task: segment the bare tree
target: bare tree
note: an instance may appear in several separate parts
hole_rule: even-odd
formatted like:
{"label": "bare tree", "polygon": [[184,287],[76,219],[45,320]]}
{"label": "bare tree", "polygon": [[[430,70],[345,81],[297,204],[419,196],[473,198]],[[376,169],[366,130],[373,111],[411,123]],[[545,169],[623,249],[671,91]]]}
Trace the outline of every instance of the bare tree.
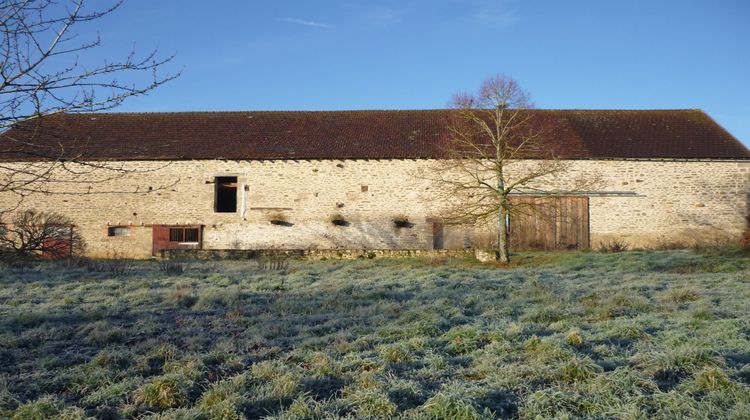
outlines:
{"label": "bare tree", "polygon": [[429,177],[438,183],[447,207],[444,218],[449,222],[470,225],[492,226],[496,228],[496,254],[499,261],[505,263],[510,262],[508,222],[512,214],[522,211],[542,212],[542,208],[535,208],[535,200],[512,200],[512,196],[518,194],[564,194],[586,189],[594,180],[578,179],[564,189],[545,188],[560,174],[568,170],[570,164],[559,158],[558,148],[552,140],[554,131],[540,114],[532,111],[533,106],[528,95],[513,78],[503,75],[498,75],[484,81],[477,94],[459,94],[454,97],[448,124],[449,139],[446,149],[446,159],[441,159],[434,171],[430,171]]}
{"label": "bare tree", "polygon": [[62,139],[57,143],[39,140],[38,132],[42,130],[42,121],[58,114],[102,111],[112,109],[132,97],[143,95],[177,77],[179,73],[160,75],[162,69],[173,57],[160,58],[156,50],[140,56],[134,50],[121,58],[92,64],[86,55],[102,46],[100,38],[80,39],[76,31],[86,26],[95,24],[118,9],[123,1],[116,1],[106,6],[85,0],[3,0],[0,4],[0,143],[0,193],[8,192],[16,195],[20,202],[25,196],[35,193],[55,193],[61,183],[102,183],[131,172],[124,164],[96,163],[85,160],[85,150],[81,144],[71,150],[70,146],[76,139]]}
{"label": "bare tree", "polygon": [[67,258],[82,255],[85,249],[85,242],[79,233],[71,219],[58,213],[38,212],[34,210],[26,210],[16,214],[11,223],[6,225],[0,225],[0,257],[7,259],[20,258],[22,259],[41,256],[52,259]]}

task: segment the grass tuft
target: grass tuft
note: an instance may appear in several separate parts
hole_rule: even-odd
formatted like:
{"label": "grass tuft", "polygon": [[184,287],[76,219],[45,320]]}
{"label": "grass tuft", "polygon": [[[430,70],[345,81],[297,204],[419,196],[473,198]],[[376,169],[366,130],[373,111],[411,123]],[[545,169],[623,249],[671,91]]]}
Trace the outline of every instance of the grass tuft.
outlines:
{"label": "grass tuft", "polygon": [[489,341],[486,336],[487,335],[477,328],[471,325],[461,325],[452,328],[443,335],[443,339],[448,340],[447,350],[452,353],[457,354],[466,354],[474,351],[484,346]]}
{"label": "grass tuft", "polygon": [[708,367],[696,373],[692,379],[687,385],[686,388],[695,392],[705,392],[729,390],[737,386],[721,368],[713,367]]}
{"label": "grass tuft", "polygon": [[474,404],[472,398],[464,398],[441,391],[426,402],[419,410],[428,416],[428,418],[441,419],[470,420],[485,419],[494,418],[494,413],[487,409],[480,411]]}
{"label": "grass tuft", "polygon": [[664,300],[670,302],[678,304],[686,303],[696,301],[701,297],[699,292],[693,288],[682,288],[678,289],[672,289],[668,291],[664,297]]}
{"label": "grass tuft", "polygon": [[135,393],[135,402],[157,409],[164,409],[185,406],[188,402],[188,392],[191,385],[186,379],[178,375],[171,374],[155,378],[155,379],[139,388]]}
{"label": "grass tuft", "polygon": [[16,409],[12,417],[13,420],[43,420],[55,417],[61,412],[62,403],[51,396],[45,396],[33,401],[27,402]]}
{"label": "grass tuft", "polygon": [[369,389],[371,390],[359,390],[347,396],[347,400],[351,401],[354,411],[359,418],[379,418],[384,419],[393,417],[397,412],[398,408],[382,391]]}
{"label": "grass tuft", "polygon": [[566,336],[566,340],[568,344],[574,347],[580,347],[584,344],[584,340],[579,330],[571,330]]}

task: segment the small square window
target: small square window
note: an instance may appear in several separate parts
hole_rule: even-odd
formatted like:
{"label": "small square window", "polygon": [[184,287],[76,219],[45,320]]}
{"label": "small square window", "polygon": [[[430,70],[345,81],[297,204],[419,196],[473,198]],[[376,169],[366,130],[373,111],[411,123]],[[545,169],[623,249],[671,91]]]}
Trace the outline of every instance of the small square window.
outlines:
{"label": "small square window", "polygon": [[361,185],[361,192],[367,192],[369,189],[370,188],[366,185]]}
{"label": "small square window", "polygon": [[108,227],[107,233],[109,237],[124,236],[130,236],[130,228],[126,226],[112,226]]}

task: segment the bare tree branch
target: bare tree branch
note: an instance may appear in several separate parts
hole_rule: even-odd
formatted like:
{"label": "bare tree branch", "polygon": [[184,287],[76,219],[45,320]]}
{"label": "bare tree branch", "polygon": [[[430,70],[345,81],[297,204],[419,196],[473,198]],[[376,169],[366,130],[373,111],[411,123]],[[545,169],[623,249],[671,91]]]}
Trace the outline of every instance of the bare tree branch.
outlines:
{"label": "bare tree branch", "polygon": [[71,219],[63,215],[55,213],[40,212],[33,210],[26,210],[17,214],[10,224],[0,224],[0,259],[27,258],[43,256],[54,259],[65,258],[82,255],[85,249],[85,242]]}
{"label": "bare tree branch", "polygon": [[163,74],[162,69],[172,62],[173,56],[161,57],[155,49],[142,56],[133,51],[121,58],[92,65],[86,61],[86,54],[101,47],[101,40],[98,35],[92,39],[79,40],[76,31],[84,26],[98,21],[116,11],[122,5],[122,0],[111,2],[106,6],[87,0],[5,0],[0,3],[0,153],[0,193],[10,193],[22,198],[35,193],[51,194],[55,193],[72,194],[81,190],[76,184],[103,183],[129,173],[139,172],[120,163],[92,163],[85,160],[86,155],[84,146],[69,151],[62,144],[74,144],[79,139],[70,139],[54,144],[39,138],[42,120],[58,114],[105,111],[117,107],[129,98],[144,95],[179,76],[180,72]]}

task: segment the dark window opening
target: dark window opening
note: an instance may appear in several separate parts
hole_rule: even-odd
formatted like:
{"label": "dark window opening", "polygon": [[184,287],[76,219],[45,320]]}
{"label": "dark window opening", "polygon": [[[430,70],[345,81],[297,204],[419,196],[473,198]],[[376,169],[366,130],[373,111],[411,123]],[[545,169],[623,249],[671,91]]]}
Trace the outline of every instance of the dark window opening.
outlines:
{"label": "dark window opening", "polygon": [[124,236],[128,236],[130,235],[130,231],[129,227],[125,226],[112,226],[108,227],[107,233],[109,237]]}
{"label": "dark window opening", "polygon": [[443,223],[437,222],[433,222],[433,249],[437,250],[444,248],[444,227]]}
{"label": "dark window opening", "polygon": [[199,228],[192,227],[190,228],[177,227],[173,228],[169,228],[169,242],[188,243],[195,243],[199,242]]}
{"label": "dark window opening", "polygon": [[237,177],[215,177],[215,212],[224,213],[233,213],[237,211],[237,191],[238,181]]}

